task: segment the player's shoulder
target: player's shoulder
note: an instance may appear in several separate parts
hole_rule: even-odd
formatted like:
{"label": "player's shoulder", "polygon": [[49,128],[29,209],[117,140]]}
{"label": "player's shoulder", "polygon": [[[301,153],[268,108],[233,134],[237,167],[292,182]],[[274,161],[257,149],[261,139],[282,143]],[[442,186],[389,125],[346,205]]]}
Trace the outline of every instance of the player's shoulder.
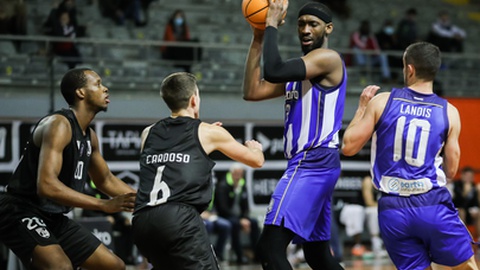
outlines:
{"label": "player's shoulder", "polygon": [[386,103],[389,98],[390,98],[391,94],[391,92],[381,92],[377,94],[371,99],[372,103]]}
{"label": "player's shoulder", "polygon": [[340,53],[335,50],[328,48],[318,48],[313,50],[308,53],[310,56],[310,54],[317,55],[323,57],[329,57],[334,58],[341,59],[341,57]]}
{"label": "player's shoulder", "polygon": [[65,115],[61,114],[53,114],[45,116],[41,119],[38,126],[41,128],[62,128],[71,127],[70,122],[68,118]]}

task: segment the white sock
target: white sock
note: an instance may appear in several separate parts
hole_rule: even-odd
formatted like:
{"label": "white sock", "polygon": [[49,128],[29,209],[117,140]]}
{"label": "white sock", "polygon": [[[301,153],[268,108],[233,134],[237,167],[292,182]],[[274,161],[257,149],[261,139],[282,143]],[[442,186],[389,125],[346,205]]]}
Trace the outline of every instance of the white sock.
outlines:
{"label": "white sock", "polygon": [[380,251],[382,248],[383,243],[382,239],[378,236],[373,236],[371,240],[372,244],[372,250],[375,251]]}

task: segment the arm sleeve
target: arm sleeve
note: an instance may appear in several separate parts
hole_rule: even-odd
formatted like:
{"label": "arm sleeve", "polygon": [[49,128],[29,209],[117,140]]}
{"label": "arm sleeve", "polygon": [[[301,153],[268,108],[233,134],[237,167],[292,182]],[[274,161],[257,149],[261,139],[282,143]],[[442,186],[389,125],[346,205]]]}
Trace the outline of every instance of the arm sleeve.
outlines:
{"label": "arm sleeve", "polygon": [[306,76],[306,68],[304,63],[301,58],[296,58],[288,60],[284,62],[282,60],[278,48],[277,40],[278,30],[275,28],[270,26],[266,28],[264,36],[264,46],[263,50],[264,64],[264,78],[268,81],[274,83],[283,83],[287,82],[292,81],[304,80]]}

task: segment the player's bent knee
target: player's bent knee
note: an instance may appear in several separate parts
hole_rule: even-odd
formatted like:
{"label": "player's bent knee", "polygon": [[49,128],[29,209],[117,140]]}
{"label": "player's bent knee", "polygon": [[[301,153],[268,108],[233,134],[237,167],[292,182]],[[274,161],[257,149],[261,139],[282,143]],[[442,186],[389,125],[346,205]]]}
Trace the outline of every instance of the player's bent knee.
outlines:
{"label": "player's bent knee", "polygon": [[102,270],[106,269],[111,270],[125,270],[126,266],[124,262],[116,255],[109,250],[103,245],[100,245],[97,249],[81,266],[85,268],[91,270]]}
{"label": "player's bent knee", "polygon": [[45,270],[49,269],[64,270],[74,270],[70,260],[63,251],[58,245],[51,245],[49,246],[37,246],[34,250],[32,257],[32,261],[30,265],[31,269]]}

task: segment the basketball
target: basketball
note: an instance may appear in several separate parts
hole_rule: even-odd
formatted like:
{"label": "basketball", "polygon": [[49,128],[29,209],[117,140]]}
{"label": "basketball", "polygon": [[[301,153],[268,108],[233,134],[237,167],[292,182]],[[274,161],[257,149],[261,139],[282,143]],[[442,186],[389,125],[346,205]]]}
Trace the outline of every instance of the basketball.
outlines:
{"label": "basketball", "polygon": [[242,11],[245,18],[249,24],[258,29],[265,29],[266,27],[265,23],[269,5],[269,0],[243,0],[242,5]]}

